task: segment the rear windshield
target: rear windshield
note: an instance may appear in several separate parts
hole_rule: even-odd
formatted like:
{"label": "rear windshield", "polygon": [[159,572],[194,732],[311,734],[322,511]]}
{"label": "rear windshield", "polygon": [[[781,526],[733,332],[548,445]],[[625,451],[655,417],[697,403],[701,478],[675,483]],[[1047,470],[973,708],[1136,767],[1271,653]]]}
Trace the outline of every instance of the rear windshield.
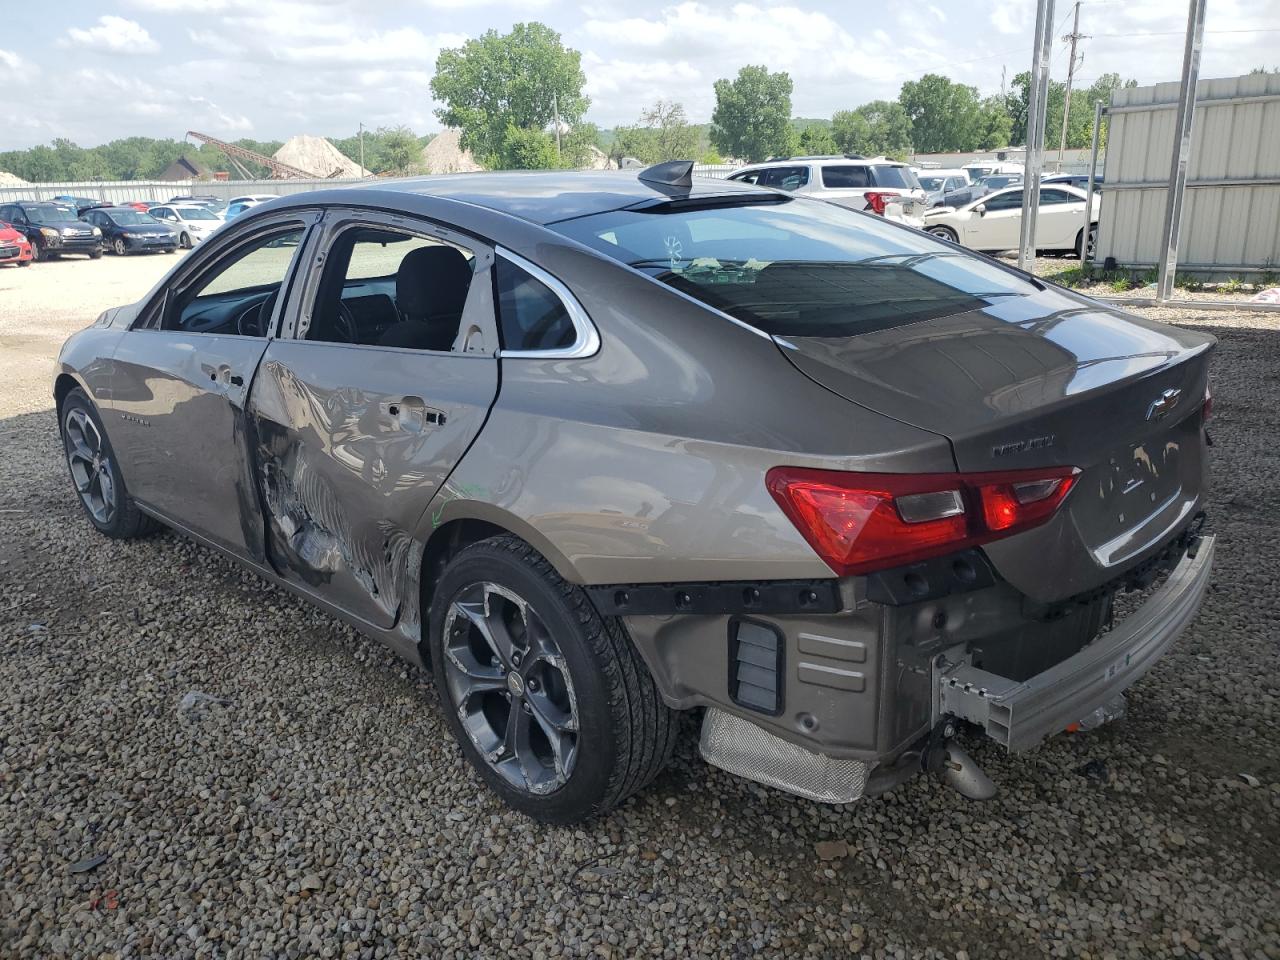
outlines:
{"label": "rear windshield", "polygon": [[874,184],[881,187],[911,190],[917,188],[917,182],[914,173],[907,166],[875,166],[871,168]]}
{"label": "rear windshield", "polygon": [[1031,294],[1036,288],[1017,275],[930,236],[825,202],[780,197],[779,201],[716,206],[669,204],[645,209],[617,210],[548,225],[556,230],[767,333],[791,337],[841,337],[894,327],[982,307],[993,298]]}

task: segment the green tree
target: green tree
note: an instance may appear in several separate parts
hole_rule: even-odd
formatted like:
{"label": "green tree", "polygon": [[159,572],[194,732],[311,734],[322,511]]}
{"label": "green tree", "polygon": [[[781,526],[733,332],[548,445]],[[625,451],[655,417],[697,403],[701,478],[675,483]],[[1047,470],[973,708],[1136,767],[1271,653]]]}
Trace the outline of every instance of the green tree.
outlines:
{"label": "green tree", "polygon": [[869,156],[903,156],[912,150],[911,121],[903,107],[897,103],[882,100],[870,102],[850,111],[839,111],[832,118],[832,132],[835,141],[841,151]]}
{"label": "green tree", "polygon": [[955,83],[940,75],[927,73],[920,80],[904,83],[900,93],[899,102],[911,120],[911,137],[915,150],[927,153],[975,150],[978,146],[982,129],[981,106],[977,89],[971,86]]}
{"label": "green tree", "polygon": [[[508,166],[514,159],[546,165],[545,142],[532,135],[544,132],[557,116],[572,129],[578,125],[591,102],[582,92],[585,82],[580,53],[564,46],[558,33],[542,23],[516,23],[508,35],[492,30],[455,48],[441,51],[430,90],[445,105],[435,113],[444,124],[462,129],[462,145],[471,150],[483,164],[492,167]],[[551,138],[553,165],[559,165]],[[517,142],[506,145],[512,136]]]}
{"label": "green tree", "polygon": [[790,123],[792,80],[786,72],[770,73],[765,66],[748,66],[741,68],[735,80],[719,79],[714,84],[716,99],[710,132],[711,144],[724,155],[751,161],[760,161],[772,155],[789,154],[796,138]]}
{"label": "green tree", "polygon": [[812,124],[801,131],[799,137],[799,145],[801,152],[807,155],[825,155],[839,153],[839,148],[829,128]]}
{"label": "green tree", "polygon": [[411,166],[420,161],[422,149],[417,136],[406,126],[400,126],[388,132],[382,140],[382,154],[385,160],[386,169],[402,175],[408,172]]}
{"label": "green tree", "polygon": [[978,148],[988,150],[1010,145],[1012,126],[1012,120],[1007,111],[1005,101],[998,95],[983,100],[981,105]]}
{"label": "green tree", "polygon": [[648,164],[675,159],[691,159],[699,154],[699,132],[688,124],[683,106],[676,102],[659,100],[642,112],[637,125],[617,128],[607,154],[617,162],[628,156]]}

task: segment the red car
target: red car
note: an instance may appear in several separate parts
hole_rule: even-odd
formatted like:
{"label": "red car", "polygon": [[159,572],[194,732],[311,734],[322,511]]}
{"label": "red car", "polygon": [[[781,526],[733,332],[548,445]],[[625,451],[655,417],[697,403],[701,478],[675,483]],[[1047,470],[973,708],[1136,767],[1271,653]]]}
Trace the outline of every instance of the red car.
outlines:
{"label": "red car", "polygon": [[15,263],[19,266],[28,266],[32,261],[32,250],[29,242],[24,234],[14,229],[10,224],[0,221],[0,264],[6,264]]}

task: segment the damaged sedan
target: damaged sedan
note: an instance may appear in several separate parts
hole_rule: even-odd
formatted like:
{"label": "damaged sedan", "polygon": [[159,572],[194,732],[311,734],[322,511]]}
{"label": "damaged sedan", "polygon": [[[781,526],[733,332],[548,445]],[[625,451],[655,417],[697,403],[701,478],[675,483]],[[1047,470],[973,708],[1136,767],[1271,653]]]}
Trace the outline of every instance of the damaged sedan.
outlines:
{"label": "damaged sedan", "polygon": [[108,311],[63,346],[54,391],[67,466],[90,523],[107,536],[127,539],[167,526],[233,558],[432,671],[443,717],[478,775],[511,806],[545,822],[572,823],[611,809],[651,781],[669,760],[682,711],[700,711],[702,757],[737,775],[818,801],[850,803],[929,771],[974,798],[995,788],[961,745],[984,736],[1018,753],[1074,725],[1090,726],[1121,713],[1124,690],[1144,675],[1193,619],[1209,580],[1215,541],[1204,530],[1210,336],[1133,317],[909,228],[818,201],[738,183],[691,178],[691,164],[669,163],[641,172],[486,174],[410,180],[297,194],[249,209],[181,262],[140,302]]}

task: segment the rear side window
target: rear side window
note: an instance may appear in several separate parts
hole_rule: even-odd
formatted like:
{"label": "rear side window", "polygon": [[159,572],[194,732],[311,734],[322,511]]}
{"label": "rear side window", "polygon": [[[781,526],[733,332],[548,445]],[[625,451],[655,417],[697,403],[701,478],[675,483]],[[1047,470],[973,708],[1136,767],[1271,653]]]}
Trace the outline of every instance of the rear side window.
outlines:
{"label": "rear side window", "polygon": [[827,166],[822,168],[823,187],[835,189],[848,188],[864,188],[871,185],[868,168],[864,166],[841,166],[837,167]]}
{"label": "rear side window", "polygon": [[759,185],[787,191],[793,191],[809,183],[809,169],[805,166],[768,168],[760,171],[755,182]]}
{"label": "rear side window", "polygon": [[502,257],[498,257],[495,266],[501,336],[504,351],[541,351],[569,347],[576,339],[576,331],[571,316],[558,295],[545,284],[520,267]]}
{"label": "rear side window", "polygon": [[645,209],[621,209],[552,224],[552,228],[764,332],[790,337],[845,337],[978,309],[997,299],[1034,294],[1037,288],[1020,276],[934,238],[831,204],[767,195],[754,202],[709,206],[704,200],[685,206],[675,202]]}

